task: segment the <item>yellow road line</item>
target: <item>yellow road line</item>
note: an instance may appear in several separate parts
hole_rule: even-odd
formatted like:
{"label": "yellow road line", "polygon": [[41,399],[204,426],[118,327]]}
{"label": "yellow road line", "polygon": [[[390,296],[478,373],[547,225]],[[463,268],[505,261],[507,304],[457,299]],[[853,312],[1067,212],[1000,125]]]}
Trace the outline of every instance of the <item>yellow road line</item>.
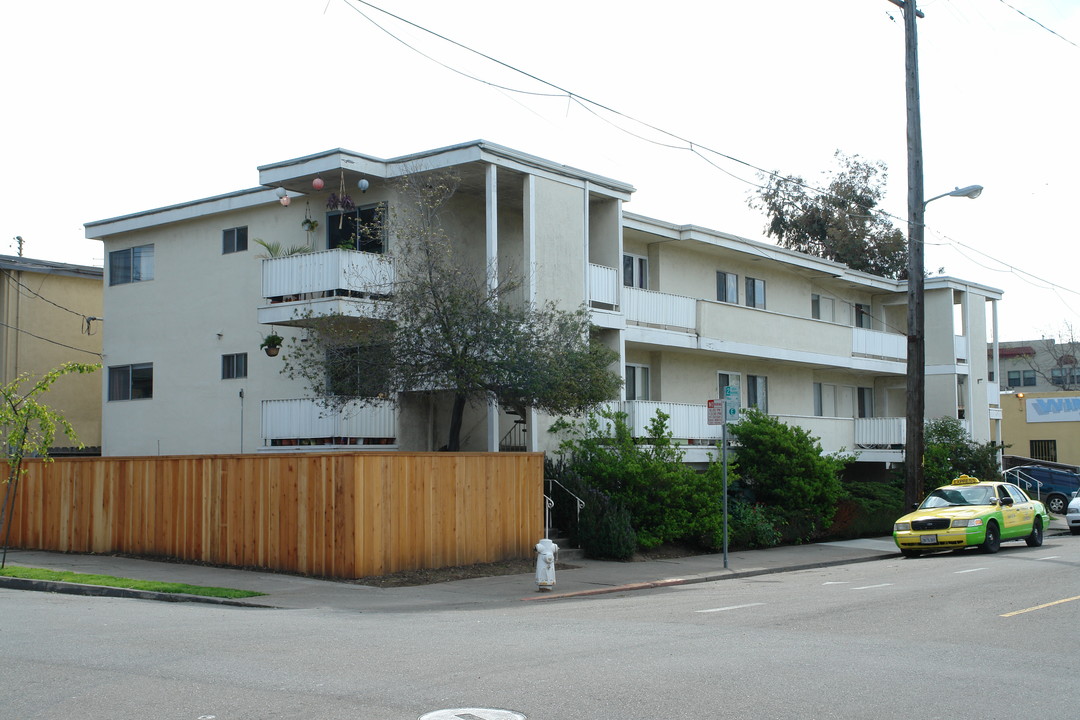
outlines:
{"label": "yellow road line", "polygon": [[1043,609],[1060,604],[1073,601],[1080,600],[1080,596],[1075,596],[1073,597],[1059,600],[1025,609],[1015,611],[1000,615],[1000,617],[1010,617],[1029,612]]}

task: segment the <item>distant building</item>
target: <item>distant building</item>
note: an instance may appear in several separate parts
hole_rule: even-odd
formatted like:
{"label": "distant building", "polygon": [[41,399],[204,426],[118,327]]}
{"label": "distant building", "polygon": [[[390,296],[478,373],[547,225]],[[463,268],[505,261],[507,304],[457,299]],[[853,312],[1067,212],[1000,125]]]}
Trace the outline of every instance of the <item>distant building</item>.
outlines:
{"label": "distant building", "polygon": [[[1078,359],[1073,353],[1072,343],[1057,343],[1052,337],[1036,340],[1000,342],[998,348],[1000,363],[1000,375],[997,379],[1001,391],[1021,391],[1027,393],[1080,391],[1080,367],[1077,363]],[[989,345],[988,356],[992,358],[993,346]]]}
{"label": "distant building", "polygon": [[[259,343],[270,332],[302,339],[306,317],[333,312],[363,320],[373,304],[387,301],[374,279],[395,273],[393,234],[366,234],[369,215],[401,203],[393,179],[415,169],[452,169],[462,181],[443,222],[455,245],[478,273],[492,266],[526,269],[522,299],[588,309],[600,340],[618,353],[624,392],[614,404],[640,432],[659,409],[670,417],[669,428],[692,462],[706,462],[722,432],[708,404],[727,395],[814,434],[827,452],[857,453],[857,464],[871,473],[903,460],[906,404],[906,282],[852,270],[842,264],[699,226],[675,224],[625,212],[633,186],[488,142],[477,141],[386,160],[338,149],[259,167],[259,187],[86,224],[87,237],[102,240],[107,259],[105,348],[107,369],[104,454],[186,454],[320,450],[437,450],[445,439],[452,396],[434,387],[430,396],[338,415],[321,409],[301,383],[281,375],[282,358],[266,357]],[[957,278],[932,277],[925,284],[927,418],[958,417],[976,441],[999,437],[998,389],[992,385],[985,347],[997,333],[987,326],[1001,291]],[[489,406],[470,408],[464,423],[462,450],[553,449],[559,441],[546,431],[553,419],[531,412],[526,419]],[[308,243],[314,252],[260,259],[254,238],[285,247]],[[330,194],[344,190],[356,201],[343,211]],[[349,227],[365,240],[358,249],[347,243]]]}
{"label": "distant building", "polygon": [[[0,271],[4,275],[0,287],[0,380],[6,385],[22,373],[39,376],[69,361],[96,363],[101,362],[102,344],[102,268],[0,255]],[[81,451],[75,449],[65,434],[58,434],[50,455],[99,454],[101,444],[102,374],[95,373],[86,375],[70,375],[59,379],[43,400],[46,405],[59,411],[73,424],[79,440],[87,447]]]}

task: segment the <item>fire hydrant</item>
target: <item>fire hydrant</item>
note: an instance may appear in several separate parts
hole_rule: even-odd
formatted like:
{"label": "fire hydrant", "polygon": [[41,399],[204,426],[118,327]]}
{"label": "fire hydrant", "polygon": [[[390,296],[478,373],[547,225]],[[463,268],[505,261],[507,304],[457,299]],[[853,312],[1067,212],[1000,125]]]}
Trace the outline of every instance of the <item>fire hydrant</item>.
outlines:
{"label": "fire hydrant", "polygon": [[550,591],[555,584],[555,565],[559,546],[546,538],[540,541],[534,548],[537,553],[536,580],[538,591]]}

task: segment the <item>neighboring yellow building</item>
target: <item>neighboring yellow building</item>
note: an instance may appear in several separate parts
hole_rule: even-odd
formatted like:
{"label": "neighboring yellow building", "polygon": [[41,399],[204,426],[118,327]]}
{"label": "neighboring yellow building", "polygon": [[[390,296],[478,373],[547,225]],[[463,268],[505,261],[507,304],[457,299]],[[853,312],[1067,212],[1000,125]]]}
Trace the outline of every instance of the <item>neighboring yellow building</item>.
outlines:
{"label": "neighboring yellow building", "polygon": [[1007,447],[1006,454],[1022,456],[1037,460],[1080,466],[1080,393],[1060,392],[1001,394],[1002,422],[1002,438]]}
{"label": "neighboring yellow building", "polygon": [[[101,363],[102,347],[102,268],[0,255],[0,381],[6,385],[23,372],[38,376],[67,362]],[[86,375],[70,375],[59,379],[43,400],[45,404],[61,413],[75,428],[78,438],[86,447],[80,454],[100,454],[101,436],[102,381],[100,372]],[[61,433],[56,438],[51,455],[77,454],[66,434]]]}

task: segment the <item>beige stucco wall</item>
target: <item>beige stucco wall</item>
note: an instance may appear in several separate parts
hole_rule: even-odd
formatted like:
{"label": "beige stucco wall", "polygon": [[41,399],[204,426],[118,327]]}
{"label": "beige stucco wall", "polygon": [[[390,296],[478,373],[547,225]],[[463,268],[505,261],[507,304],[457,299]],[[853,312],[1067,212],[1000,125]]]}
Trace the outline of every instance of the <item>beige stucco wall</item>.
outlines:
{"label": "beige stucco wall", "polygon": [[[306,237],[300,226],[305,206],[298,201],[286,209],[275,202],[260,207],[224,213],[111,238],[105,242],[106,262],[110,251],[146,244],[154,244],[154,280],[107,287],[105,305],[106,367],[142,363],[154,363],[154,389],[152,399],[104,401],[104,455],[131,455],[252,452],[261,445],[261,400],[304,396],[302,384],[281,376],[282,357],[268,358],[258,347],[270,328],[257,323],[257,308],[262,302],[260,249],[254,238],[291,245],[305,243]],[[249,374],[245,379],[221,379],[221,355],[247,352]],[[241,226],[248,227],[249,247],[245,252],[222,254],[222,230]],[[277,326],[273,329],[288,339],[297,335],[293,329]],[[102,397],[107,399],[107,382],[103,382]]]}
{"label": "beige stucco wall", "polygon": [[[73,277],[55,273],[4,269],[5,281],[0,292],[0,314],[4,327],[0,329],[0,374],[5,385],[22,373],[28,373],[35,379],[67,362],[99,363],[102,344],[102,287],[100,278]],[[68,375],[59,379],[42,399],[44,403],[64,416],[74,427],[79,441],[88,447],[101,446],[101,395],[102,373],[82,375]],[[70,447],[75,443],[62,433],[54,439],[54,447]],[[89,323],[89,333],[83,316],[99,318]]]}
{"label": "beige stucco wall", "polygon": [[585,301],[586,205],[583,188],[544,178],[537,178],[534,195],[536,264],[537,300],[541,302],[552,300],[565,310],[575,310]]}

